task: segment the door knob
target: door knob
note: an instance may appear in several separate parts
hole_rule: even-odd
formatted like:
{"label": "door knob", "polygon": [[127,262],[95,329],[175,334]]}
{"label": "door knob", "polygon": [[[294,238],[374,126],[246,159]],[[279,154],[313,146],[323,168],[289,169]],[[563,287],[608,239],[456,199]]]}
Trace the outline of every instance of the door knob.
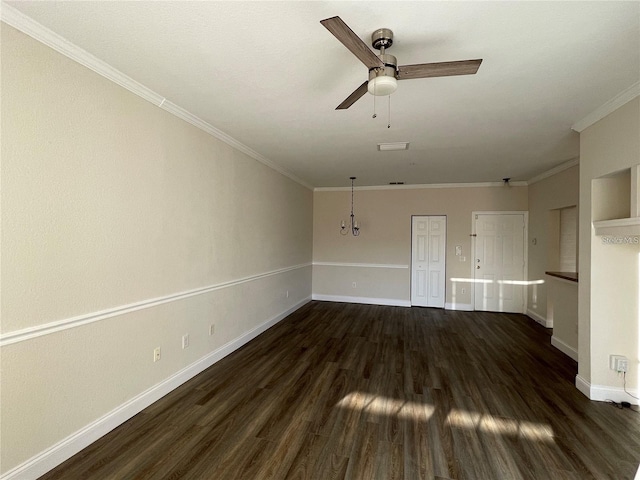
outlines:
{"label": "door knob", "polygon": [[480,265],[477,265],[476,269],[480,269]]}

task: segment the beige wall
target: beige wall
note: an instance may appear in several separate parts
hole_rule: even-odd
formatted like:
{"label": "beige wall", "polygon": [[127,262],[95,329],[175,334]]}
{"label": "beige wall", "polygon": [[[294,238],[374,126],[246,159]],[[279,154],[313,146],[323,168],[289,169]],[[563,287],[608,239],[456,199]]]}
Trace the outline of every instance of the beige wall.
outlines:
{"label": "beige wall", "polygon": [[551,319],[553,323],[553,331],[551,343],[573,359],[578,362],[578,284],[574,282],[557,278],[552,276],[546,276],[546,283],[549,293],[547,299],[547,318]]}
{"label": "beige wall", "polygon": [[[2,473],[25,461],[222,346],[305,301],[311,294],[312,192],[285,177],[4,24],[2,29],[1,275],[1,329],[4,339],[18,332],[36,332],[35,338],[21,335],[18,342],[2,346],[1,439]],[[100,320],[42,336],[43,325],[79,317]],[[159,298],[167,302],[100,319],[96,313]],[[207,287],[210,291],[172,301],[169,296]],[[155,346],[162,346],[162,359],[154,364],[151,355]],[[191,345],[183,351],[180,336],[189,332]],[[214,322],[216,334],[208,336],[208,326]]]}
{"label": "beige wall", "polygon": [[[532,283],[528,288],[528,312],[531,317],[547,325],[553,325],[553,336],[577,352],[577,285],[564,285],[561,280],[546,276],[545,271],[558,269],[559,245],[559,214],[557,209],[578,205],[579,199],[579,166],[574,166],[530,185],[528,189],[529,219],[529,281],[543,283]],[[547,295],[550,290],[556,289],[556,295]],[[557,294],[561,289],[564,294]]]}
{"label": "beige wall", "polygon": [[[355,190],[355,214],[361,226],[361,234],[357,237],[339,235],[340,220],[348,220],[350,209],[350,191],[318,191],[314,192],[313,289],[314,296],[355,297],[364,301],[381,299],[398,304],[408,303],[410,299],[411,215],[447,215],[447,266],[446,303],[467,306],[472,303],[469,287],[463,294],[458,286],[454,297],[451,278],[469,278],[471,274],[472,251],[471,253],[472,211],[527,211],[527,187],[498,187],[374,189]],[[466,262],[461,262],[455,255],[455,245],[461,245]]]}
{"label": "beige wall", "polygon": [[640,248],[636,245],[603,245],[601,237],[595,236],[592,224],[592,211],[598,212],[599,208],[592,200],[592,183],[594,179],[630,168],[640,162],[640,101],[638,96],[603,119],[581,132],[580,141],[581,154],[580,175],[580,239],[579,265],[580,273],[579,296],[579,377],[593,387],[622,388],[622,379],[609,369],[609,354],[626,355],[629,360],[629,371],[627,375],[627,387],[638,388],[639,310],[639,262]]}

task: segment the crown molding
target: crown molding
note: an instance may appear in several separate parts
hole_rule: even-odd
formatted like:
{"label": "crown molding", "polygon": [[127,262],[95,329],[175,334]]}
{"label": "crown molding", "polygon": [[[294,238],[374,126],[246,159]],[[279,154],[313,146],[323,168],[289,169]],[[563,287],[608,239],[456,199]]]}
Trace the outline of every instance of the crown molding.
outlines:
{"label": "crown molding", "polygon": [[312,191],[314,187],[282,167],[273,162],[239,141],[194,115],[185,109],[167,100],[163,100],[159,107],[179,118],[189,123],[220,140],[226,143],[232,147],[303,186]]}
{"label": "crown molding", "polygon": [[579,133],[635,98],[640,95],[640,82],[636,82],[628,88],[574,124],[571,129]]}
{"label": "crown molding", "polygon": [[40,24],[3,1],[0,6],[0,20],[73,60],[157,106],[165,99],[160,95],[134,80],[93,55]]}
{"label": "crown molding", "polygon": [[[401,185],[360,186],[353,189],[357,191],[376,190],[401,190],[424,189],[460,188],[491,187],[504,187],[504,182],[479,182],[475,183],[453,183],[431,184]],[[351,187],[316,187],[313,192],[351,191]],[[527,182],[523,181],[508,182],[510,187],[516,187],[527,186]]]}
{"label": "crown molding", "polygon": [[100,75],[194,126],[299,184],[311,190],[312,186],[292,173],[225,133],[181,107],[169,101],[164,97],[81,48],[49,29],[42,25],[3,1],[0,5],[0,20]]}
{"label": "crown molding", "polygon": [[542,180],[550,177],[579,164],[579,157],[570,160],[559,165],[536,176],[531,178],[527,182],[528,186],[538,182]]}

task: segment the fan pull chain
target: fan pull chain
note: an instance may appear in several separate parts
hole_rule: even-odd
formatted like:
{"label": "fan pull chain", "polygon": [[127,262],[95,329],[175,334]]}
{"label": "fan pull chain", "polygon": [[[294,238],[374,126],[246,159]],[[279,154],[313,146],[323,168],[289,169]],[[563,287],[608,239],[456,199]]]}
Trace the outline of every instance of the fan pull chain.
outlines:
{"label": "fan pull chain", "polygon": [[388,98],[388,123],[387,128],[389,129],[391,126],[391,112],[390,103],[391,95],[389,95]]}
{"label": "fan pull chain", "polygon": [[376,86],[374,84],[374,90],[373,101],[374,99],[373,106],[373,113],[372,117],[374,120],[377,116],[376,111],[376,99],[375,90]]}

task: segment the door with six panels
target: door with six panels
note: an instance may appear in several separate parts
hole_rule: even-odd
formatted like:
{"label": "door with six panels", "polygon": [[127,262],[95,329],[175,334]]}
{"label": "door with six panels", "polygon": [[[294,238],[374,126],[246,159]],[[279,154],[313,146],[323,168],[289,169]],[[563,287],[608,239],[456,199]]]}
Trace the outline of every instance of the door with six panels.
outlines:
{"label": "door with six panels", "polygon": [[446,216],[412,216],[412,250],[411,273],[411,306],[418,306],[444,308],[445,302]]}

